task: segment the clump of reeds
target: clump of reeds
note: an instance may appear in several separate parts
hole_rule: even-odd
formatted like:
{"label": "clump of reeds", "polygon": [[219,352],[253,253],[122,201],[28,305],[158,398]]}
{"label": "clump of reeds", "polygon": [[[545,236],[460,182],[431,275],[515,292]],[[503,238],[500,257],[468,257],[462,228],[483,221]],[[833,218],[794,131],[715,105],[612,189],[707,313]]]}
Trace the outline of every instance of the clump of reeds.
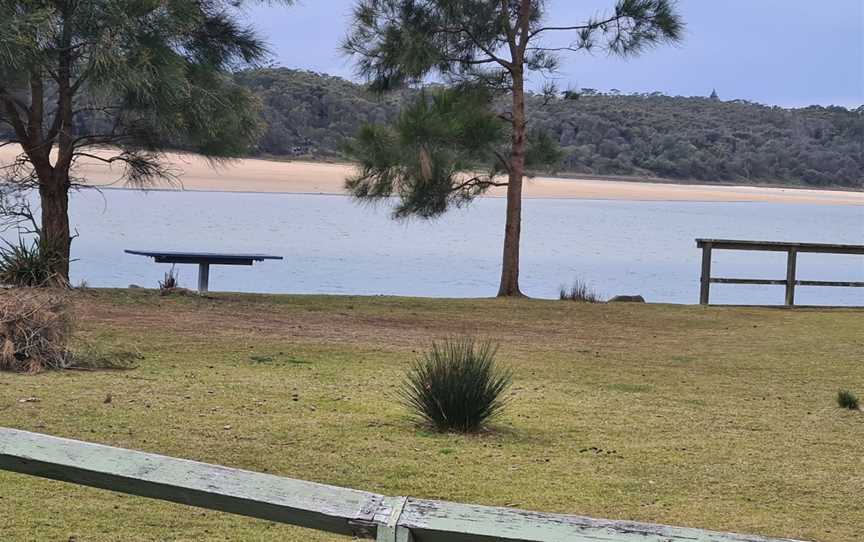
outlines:
{"label": "clump of reeds", "polygon": [[8,285],[28,287],[40,287],[50,285],[65,284],[56,274],[54,270],[60,266],[62,258],[37,238],[28,244],[23,238],[19,238],[18,243],[4,241],[5,245],[0,247],[0,283]]}
{"label": "clump of reeds", "polygon": [[560,286],[559,297],[560,300],[565,300],[588,303],[603,303],[602,297],[586,283],[577,278],[570,287]]}
{"label": "clump of reeds", "polygon": [[469,337],[434,343],[431,349],[414,362],[406,377],[405,386],[400,393],[402,401],[412,412],[418,421],[442,432],[451,431],[463,433],[471,433],[479,431],[502,412],[506,403],[503,395],[512,382],[511,372],[497,364],[495,359],[497,348],[490,342],[478,343]]}
{"label": "clump of reeds", "polygon": [[172,265],[169,271],[164,274],[164,279],[158,282],[160,293],[165,294],[171,293],[179,287],[179,271],[175,271],[175,266]]}
{"label": "clump of reeds", "polygon": [[839,407],[850,410],[859,410],[860,406],[858,397],[852,392],[848,390],[840,390],[837,395],[837,402]]}

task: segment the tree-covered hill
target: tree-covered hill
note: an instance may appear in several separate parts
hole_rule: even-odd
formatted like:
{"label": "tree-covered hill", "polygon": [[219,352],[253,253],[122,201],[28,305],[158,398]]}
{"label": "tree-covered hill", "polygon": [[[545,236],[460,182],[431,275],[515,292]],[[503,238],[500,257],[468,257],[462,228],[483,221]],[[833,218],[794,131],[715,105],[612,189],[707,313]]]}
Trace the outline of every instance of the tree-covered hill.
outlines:
{"label": "tree-covered hill", "polygon": [[[793,110],[741,101],[724,101],[714,98],[672,97],[659,94],[627,95],[586,90],[578,94],[571,92],[550,100],[540,96],[531,96],[528,105],[530,128],[551,134],[565,151],[560,171],[586,174],[640,176],[708,182],[759,183],[864,188],[864,106],[854,111],[839,107],[811,107]],[[382,98],[368,93],[360,86],[340,78],[289,69],[263,69],[239,73],[236,78],[260,97],[267,126],[257,149],[261,155],[286,156],[340,157],[342,145],[365,122],[383,122],[397,113],[402,96],[395,94]]]}
{"label": "tree-covered hill", "polygon": [[[714,98],[664,96],[660,94],[628,95],[583,90],[579,93],[567,92],[553,99],[531,95],[528,100],[529,128],[550,134],[565,152],[558,170],[562,173],[666,178],[671,180],[749,184],[777,184],[864,189],[864,106],[854,110],[838,107],[778,108],[742,101],[724,101]],[[396,115],[406,92],[378,96],[366,92],[362,86],[340,78],[310,72],[282,68],[249,70],[236,74],[237,81],[252,90],[260,99],[265,127],[254,153],[259,156],[294,158],[343,158],[341,149],[365,122],[385,122]],[[75,124],[79,127],[98,120],[78,117]],[[0,124],[0,140],[5,127]]]}

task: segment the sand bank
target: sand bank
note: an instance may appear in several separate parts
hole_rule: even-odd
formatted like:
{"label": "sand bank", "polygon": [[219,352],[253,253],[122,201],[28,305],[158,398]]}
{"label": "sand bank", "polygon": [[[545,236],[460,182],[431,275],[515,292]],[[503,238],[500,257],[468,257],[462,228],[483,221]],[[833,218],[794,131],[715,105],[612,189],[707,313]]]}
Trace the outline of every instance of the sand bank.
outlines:
{"label": "sand bank", "polygon": [[[581,199],[602,199],[652,201],[773,202],[864,205],[864,192],[736,186],[692,185],[593,179],[589,178],[557,178],[537,177],[526,182],[524,194],[528,198]],[[292,161],[288,162],[253,159],[237,160],[214,167],[202,158],[188,155],[172,154],[169,161],[180,176],[180,184],[158,184],[154,188],[210,191],[315,194],[343,194],[343,181],[353,170],[352,165]],[[83,159],[77,164],[76,175],[94,186],[124,188],[117,180],[122,170],[119,166],[112,167],[91,159]],[[17,153],[17,148],[5,147],[0,149],[0,165],[9,164]],[[488,196],[497,197],[503,196],[506,189],[491,190]]]}

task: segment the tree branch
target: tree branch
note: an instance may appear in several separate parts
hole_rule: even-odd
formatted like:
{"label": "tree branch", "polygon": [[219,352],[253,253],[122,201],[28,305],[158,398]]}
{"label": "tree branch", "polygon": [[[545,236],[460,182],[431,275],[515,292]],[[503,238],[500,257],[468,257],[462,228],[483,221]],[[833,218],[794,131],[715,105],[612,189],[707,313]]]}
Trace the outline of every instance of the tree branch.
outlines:
{"label": "tree branch", "polygon": [[548,26],[537,29],[530,33],[529,38],[533,38],[543,32],[552,31],[580,31],[597,29],[612,23],[629,17],[629,15],[615,15],[600,21],[591,21],[579,25],[563,26]]}

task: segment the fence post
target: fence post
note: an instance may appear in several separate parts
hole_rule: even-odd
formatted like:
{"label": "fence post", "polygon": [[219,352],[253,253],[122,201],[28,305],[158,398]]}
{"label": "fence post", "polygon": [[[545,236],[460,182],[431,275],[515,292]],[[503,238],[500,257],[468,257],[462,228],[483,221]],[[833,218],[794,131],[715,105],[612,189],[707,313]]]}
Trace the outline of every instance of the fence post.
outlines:
{"label": "fence post", "polygon": [[702,263],[700,297],[700,305],[709,305],[710,290],[711,268],[712,246],[710,243],[705,243],[702,248]]}
{"label": "fence post", "polygon": [[407,497],[396,497],[392,499],[392,510],[386,524],[378,524],[377,531],[376,542],[414,542],[414,539],[409,528],[399,526],[399,522],[408,499]]}
{"label": "fence post", "polygon": [[785,304],[788,306],[794,306],[794,302],[796,281],[797,253],[797,249],[793,247],[788,250],[787,257],[787,266],[786,285]]}

